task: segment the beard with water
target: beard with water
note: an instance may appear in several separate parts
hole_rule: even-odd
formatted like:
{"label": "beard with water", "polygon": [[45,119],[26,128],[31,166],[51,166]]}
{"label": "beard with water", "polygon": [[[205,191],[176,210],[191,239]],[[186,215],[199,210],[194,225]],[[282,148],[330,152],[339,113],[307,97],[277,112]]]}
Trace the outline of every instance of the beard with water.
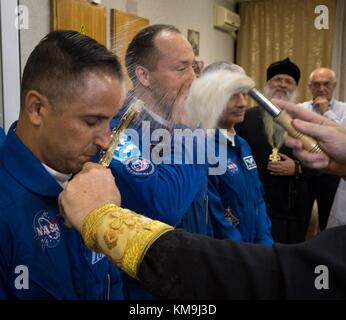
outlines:
{"label": "beard with water", "polygon": [[[141,111],[132,124],[135,128],[139,123],[142,133],[139,139],[137,130],[128,129],[127,133],[138,146],[140,138],[142,142],[141,147],[146,147],[148,151],[142,150],[142,154],[149,154],[149,159],[156,159],[155,163],[184,163],[203,164],[207,163],[214,167],[209,167],[209,174],[223,174],[227,167],[227,154],[215,148],[215,129],[219,119],[226,107],[229,99],[234,94],[246,91],[255,86],[254,82],[245,75],[239,74],[225,70],[218,70],[204,75],[194,81],[188,93],[187,100],[182,94],[169,94],[158,82],[149,90],[143,91],[143,98],[140,90],[132,90],[129,94],[128,100],[150,98],[145,100],[153,103],[143,103]],[[175,117],[182,113],[186,113],[191,125],[183,130],[176,127],[177,123]],[[219,139],[222,145],[227,143],[225,135],[219,133]],[[177,156],[184,155],[186,160],[176,162]],[[162,157],[153,157],[153,150],[157,156],[162,146]],[[147,119],[156,121],[149,121],[150,127],[143,125]],[[184,148],[184,150],[176,149],[177,145]],[[156,146],[151,149],[147,148],[152,145]],[[171,135],[173,128],[175,134]],[[203,159],[202,163],[199,159]]]}
{"label": "beard with water", "polygon": [[[260,108],[266,136],[269,144],[272,148],[279,148],[283,145],[286,135],[286,131],[282,127],[282,126],[275,122],[274,118],[267,112],[264,109]],[[297,91],[290,92],[286,89],[284,89],[285,93],[284,96],[278,97],[276,89],[271,89],[267,84],[264,88],[264,95],[269,99],[277,98],[289,102],[295,102]]]}

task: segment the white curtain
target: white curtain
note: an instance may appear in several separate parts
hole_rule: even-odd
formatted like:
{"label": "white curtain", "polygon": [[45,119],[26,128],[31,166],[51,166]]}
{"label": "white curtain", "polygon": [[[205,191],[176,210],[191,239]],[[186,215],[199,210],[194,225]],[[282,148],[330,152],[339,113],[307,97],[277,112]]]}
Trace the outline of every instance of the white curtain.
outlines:
{"label": "white curtain", "polygon": [[334,95],[336,99],[342,101],[346,101],[346,39],[346,0],[336,0],[336,9],[334,29],[334,37],[332,57],[332,69],[336,71],[337,85]]}

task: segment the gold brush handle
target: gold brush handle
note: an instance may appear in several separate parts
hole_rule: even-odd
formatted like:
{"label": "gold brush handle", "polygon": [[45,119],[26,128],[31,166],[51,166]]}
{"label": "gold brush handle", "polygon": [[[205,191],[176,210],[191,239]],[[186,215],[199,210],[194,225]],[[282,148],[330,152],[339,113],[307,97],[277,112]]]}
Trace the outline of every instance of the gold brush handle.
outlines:
{"label": "gold brush handle", "polygon": [[102,151],[99,161],[99,164],[106,168],[108,167],[112,160],[114,152],[116,149],[120,141],[120,139],[123,133],[127,128],[133,119],[137,116],[140,111],[140,104],[143,103],[139,100],[136,100],[127,110],[122,117],[117,127],[113,129],[111,135],[110,140],[110,144],[107,150]]}
{"label": "gold brush handle", "polygon": [[323,153],[323,151],[318,144],[316,140],[311,137],[305,135],[300,132],[293,127],[292,122],[293,119],[291,117],[285,110],[282,110],[278,116],[274,118],[276,122],[280,124],[288,133],[288,134],[294,138],[301,140],[303,144],[303,148],[307,151],[315,153]]}

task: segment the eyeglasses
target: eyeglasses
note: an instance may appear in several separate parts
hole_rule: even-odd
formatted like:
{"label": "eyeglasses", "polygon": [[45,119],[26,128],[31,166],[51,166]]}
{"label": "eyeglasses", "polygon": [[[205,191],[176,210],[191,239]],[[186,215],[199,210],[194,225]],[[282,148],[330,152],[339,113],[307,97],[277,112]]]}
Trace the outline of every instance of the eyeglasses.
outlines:
{"label": "eyeglasses", "polygon": [[321,82],[323,81],[319,82],[311,82],[310,85],[312,89],[318,89],[322,86],[326,87],[328,89],[332,88],[334,84],[334,82],[330,81]]}

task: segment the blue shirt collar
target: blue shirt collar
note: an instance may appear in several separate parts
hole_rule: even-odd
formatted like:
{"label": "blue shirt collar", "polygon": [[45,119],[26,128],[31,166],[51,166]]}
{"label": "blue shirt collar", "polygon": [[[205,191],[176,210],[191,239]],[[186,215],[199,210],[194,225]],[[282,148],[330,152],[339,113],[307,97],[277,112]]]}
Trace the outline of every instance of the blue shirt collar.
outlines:
{"label": "blue shirt collar", "polygon": [[62,189],[58,183],[54,179],[44,168],[38,159],[34,155],[22,142],[18,137],[15,132],[17,122],[12,124],[9,130],[2,149],[0,156],[1,161],[8,172],[21,185],[33,192],[45,196],[50,196],[54,197],[58,196]]}
{"label": "blue shirt collar", "polygon": [[[328,104],[328,108],[331,109],[332,109],[335,103],[335,99],[333,97],[329,100]],[[312,99],[310,103],[313,109],[314,109],[316,108],[313,102],[313,101]]]}

